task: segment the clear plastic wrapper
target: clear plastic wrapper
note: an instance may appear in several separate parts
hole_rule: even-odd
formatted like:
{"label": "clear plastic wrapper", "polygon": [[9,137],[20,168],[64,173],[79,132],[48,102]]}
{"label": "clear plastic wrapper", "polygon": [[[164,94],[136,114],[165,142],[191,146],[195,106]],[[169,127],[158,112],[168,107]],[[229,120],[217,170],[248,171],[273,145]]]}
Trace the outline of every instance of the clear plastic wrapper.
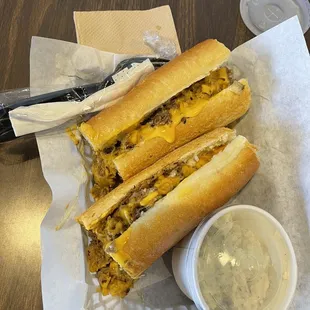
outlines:
{"label": "clear plastic wrapper", "polygon": [[149,46],[159,58],[160,57],[167,59],[172,59],[176,57],[177,55],[177,50],[176,45],[174,41],[164,37],[160,36],[157,32],[153,31],[145,31],[144,33],[144,37],[143,37],[145,44]]}
{"label": "clear plastic wrapper", "polygon": [[17,101],[29,98],[30,96],[30,88],[28,87],[24,87],[26,88],[20,88],[16,89],[6,90],[2,92],[0,92],[0,101],[1,107],[8,107]]}

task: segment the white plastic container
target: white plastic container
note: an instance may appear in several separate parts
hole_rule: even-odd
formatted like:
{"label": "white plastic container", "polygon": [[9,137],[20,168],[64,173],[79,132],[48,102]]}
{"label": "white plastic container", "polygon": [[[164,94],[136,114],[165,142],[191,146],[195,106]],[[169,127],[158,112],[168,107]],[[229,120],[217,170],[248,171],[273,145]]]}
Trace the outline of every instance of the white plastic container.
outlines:
{"label": "white plastic container", "polygon": [[275,277],[276,289],[272,296],[267,301],[268,306],[264,309],[283,310],[287,309],[293,297],[296,286],[297,278],[297,267],[295,254],[290,240],[287,234],[281,225],[275,218],[265,211],[257,207],[246,205],[237,205],[225,208],[206,219],[200,224],[194,232],[186,237],[174,248],[172,260],[173,271],[177,283],[184,294],[194,301],[198,309],[209,309],[200,289],[198,278],[198,259],[201,247],[206,236],[209,230],[219,218],[231,212],[238,221],[249,228],[266,247],[268,253],[273,267],[275,271]]}
{"label": "white plastic container", "polygon": [[240,10],[241,16],[245,24],[250,31],[256,35],[258,35],[267,30],[296,15],[298,16],[303,32],[306,33],[310,26],[310,5],[308,0],[240,0]]}

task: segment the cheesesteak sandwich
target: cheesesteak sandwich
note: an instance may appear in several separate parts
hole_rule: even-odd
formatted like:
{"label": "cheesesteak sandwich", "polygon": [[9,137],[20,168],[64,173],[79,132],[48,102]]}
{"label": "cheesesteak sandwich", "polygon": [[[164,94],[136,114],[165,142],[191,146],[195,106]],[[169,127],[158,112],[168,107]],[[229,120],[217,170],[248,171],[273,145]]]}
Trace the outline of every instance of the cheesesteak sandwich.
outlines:
{"label": "cheesesteak sandwich", "polygon": [[105,109],[88,121],[80,125],[79,130],[92,147],[94,151],[92,170],[94,177],[94,186],[92,192],[96,200],[107,193],[119,184],[149,166],[168,153],[201,135],[216,128],[228,125],[245,114],[249,107],[251,100],[250,88],[246,80],[242,79],[238,81],[234,80],[231,71],[225,64],[230,54],[229,50],[222,44],[215,40],[207,40],[187,51],[146,77],[142,82],[115,104]]}
{"label": "cheesesteak sandwich", "polygon": [[97,201],[85,212],[76,219],[87,231],[92,240],[88,247],[88,264],[90,272],[96,272],[100,283],[102,293],[124,297],[132,286],[134,282],[152,263],[193,229],[208,214],[217,208],[223,205],[243,187],[251,178],[259,167],[259,163],[254,146],[249,143],[245,137],[235,135],[235,131],[227,128],[218,128],[213,131],[203,135],[165,156],[154,164],[123,183],[115,189]]}

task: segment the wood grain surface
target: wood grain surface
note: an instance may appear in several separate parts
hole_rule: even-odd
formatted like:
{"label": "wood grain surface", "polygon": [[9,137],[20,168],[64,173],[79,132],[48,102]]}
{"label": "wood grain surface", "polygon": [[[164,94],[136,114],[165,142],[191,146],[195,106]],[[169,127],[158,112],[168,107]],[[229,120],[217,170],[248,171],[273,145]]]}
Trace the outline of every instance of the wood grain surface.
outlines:
{"label": "wood grain surface", "polygon": [[[0,60],[0,90],[25,87],[29,84],[29,52],[31,37],[34,35],[76,42],[73,18],[73,10],[122,10],[147,9],[157,6],[170,4],[182,49],[184,50],[207,38],[216,38],[226,44],[229,48],[233,48],[254,37],[243,23],[239,13],[239,0],[173,0],[169,1],[153,0],[50,0],[0,0],[0,29],[1,35]],[[0,252],[0,274],[1,278],[0,293],[0,310],[19,310],[42,309],[42,301],[40,283],[40,224],[49,206],[51,199],[51,194],[42,173],[35,140],[31,138],[27,140],[19,140],[0,146],[0,233],[1,237]],[[310,30],[306,36],[309,48],[310,44]]]}

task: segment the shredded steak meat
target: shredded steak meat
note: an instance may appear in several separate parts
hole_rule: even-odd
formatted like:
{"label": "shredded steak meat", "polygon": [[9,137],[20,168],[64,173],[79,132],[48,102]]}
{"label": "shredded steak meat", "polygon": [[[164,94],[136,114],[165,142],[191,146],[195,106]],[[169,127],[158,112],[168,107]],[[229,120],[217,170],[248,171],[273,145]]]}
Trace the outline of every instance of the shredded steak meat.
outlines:
{"label": "shredded steak meat", "polygon": [[172,122],[171,117],[169,110],[165,109],[160,109],[154,114],[148,123],[152,126],[164,125],[169,124]]}
{"label": "shredded steak meat", "polygon": [[104,252],[104,245],[98,240],[97,239],[93,239],[87,249],[87,257],[88,265],[90,272],[96,272],[100,269],[107,266],[110,262],[112,260],[110,256]]}

